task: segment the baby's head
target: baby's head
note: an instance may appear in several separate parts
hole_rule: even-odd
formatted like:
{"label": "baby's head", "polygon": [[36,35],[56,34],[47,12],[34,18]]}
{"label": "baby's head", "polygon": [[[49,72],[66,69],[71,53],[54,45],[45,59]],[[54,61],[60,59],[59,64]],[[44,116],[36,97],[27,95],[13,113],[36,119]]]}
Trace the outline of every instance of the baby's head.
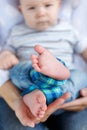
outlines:
{"label": "baby's head", "polygon": [[60,4],[61,0],[20,0],[20,3],[19,7],[24,17],[26,24],[31,28],[39,31],[43,31],[47,29],[51,26],[55,24],[57,21],[58,17],[58,13],[60,6]]}

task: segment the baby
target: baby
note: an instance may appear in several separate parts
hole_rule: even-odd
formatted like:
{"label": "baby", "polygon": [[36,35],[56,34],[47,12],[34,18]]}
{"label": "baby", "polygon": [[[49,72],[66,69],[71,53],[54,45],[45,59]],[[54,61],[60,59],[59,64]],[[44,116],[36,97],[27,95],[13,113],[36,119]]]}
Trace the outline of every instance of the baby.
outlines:
{"label": "baby", "polygon": [[[83,88],[87,86],[86,80],[86,76],[85,72],[82,72],[76,68],[73,64],[73,54],[75,51],[80,53],[87,61],[87,52],[86,54],[87,49],[85,46],[82,50],[83,41],[83,39],[79,40],[73,29],[69,24],[65,22],[61,22],[58,17],[58,14],[60,6],[61,0],[25,0],[20,0],[19,8],[22,13],[24,17],[25,23],[17,26],[15,27],[14,28],[9,39],[8,40],[8,46],[5,47],[4,50],[1,55],[3,60],[2,61],[1,68],[6,69],[8,69],[14,66],[11,70],[10,72],[10,76],[12,81],[18,88],[22,90],[23,99],[25,103],[30,109],[34,116],[38,118],[42,118],[47,108],[47,105],[66,92],[69,91],[71,92],[71,101],[79,96],[79,91],[83,86]],[[8,54],[9,60],[8,57],[6,61],[3,57]],[[36,52],[39,54],[32,54]],[[38,42],[41,45],[37,45]],[[82,41],[81,45],[81,42],[78,41]]]}

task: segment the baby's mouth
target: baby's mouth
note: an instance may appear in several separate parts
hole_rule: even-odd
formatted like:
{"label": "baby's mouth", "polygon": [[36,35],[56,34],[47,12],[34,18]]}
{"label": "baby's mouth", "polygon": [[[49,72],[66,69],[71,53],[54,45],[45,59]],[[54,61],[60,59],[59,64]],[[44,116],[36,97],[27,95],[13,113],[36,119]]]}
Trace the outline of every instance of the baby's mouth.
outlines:
{"label": "baby's mouth", "polygon": [[44,25],[48,23],[47,21],[40,21],[36,23],[39,25]]}

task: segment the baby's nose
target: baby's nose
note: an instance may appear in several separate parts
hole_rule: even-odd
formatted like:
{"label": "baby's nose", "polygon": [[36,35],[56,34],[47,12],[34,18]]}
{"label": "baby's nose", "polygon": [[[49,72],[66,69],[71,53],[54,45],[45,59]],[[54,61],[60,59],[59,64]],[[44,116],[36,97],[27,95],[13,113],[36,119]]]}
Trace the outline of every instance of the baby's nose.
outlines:
{"label": "baby's nose", "polygon": [[38,17],[42,17],[46,15],[46,10],[43,8],[39,8],[37,11],[37,15]]}

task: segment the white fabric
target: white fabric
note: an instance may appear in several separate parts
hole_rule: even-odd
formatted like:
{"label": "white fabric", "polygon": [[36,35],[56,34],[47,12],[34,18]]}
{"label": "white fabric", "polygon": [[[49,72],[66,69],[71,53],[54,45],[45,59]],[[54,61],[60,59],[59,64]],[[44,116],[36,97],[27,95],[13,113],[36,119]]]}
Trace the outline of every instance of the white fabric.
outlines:
{"label": "white fabric", "polygon": [[18,10],[17,8],[18,4],[18,0],[0,0],[0,45],[5,42],[5,41],[7,38],[9,32],[12,27],[13,26],[18,23],[22,21],[22,16]]}
{"label": "white fabric", "polygon": [[4,84],[2,83],[5,83],[8,79],[9,81],[9,71],[5,70],[0,70],[0,86]]}
{"label": "white fabric", "polygon": [[62,0],[62,7],[60,13],[61,11],[60,16],[63,20],[64,19],[68,20],[72,25],[73,23],[73,27],[74,25],[81,33],[81,35],[87,35],[87,0]]}

